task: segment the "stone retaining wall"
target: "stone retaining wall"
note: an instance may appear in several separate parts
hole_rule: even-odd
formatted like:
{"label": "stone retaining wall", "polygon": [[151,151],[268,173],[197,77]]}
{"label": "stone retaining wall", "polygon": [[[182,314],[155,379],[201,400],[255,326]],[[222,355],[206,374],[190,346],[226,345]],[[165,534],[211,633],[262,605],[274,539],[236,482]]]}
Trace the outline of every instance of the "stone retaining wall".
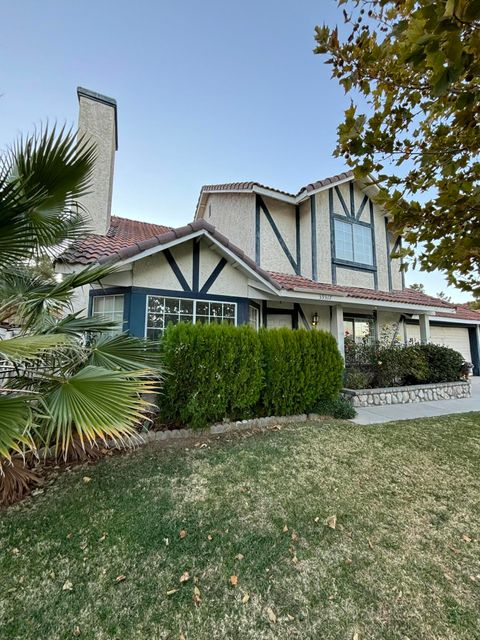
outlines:
{"label": "stone retaining wall", "polygon": [[372,389],[343,389],[342,394],[351,401],[354,407],[381,406],[379,405],[414,403],[426,401],[466,398],[471,396],[471,383],[468,381],[459,381],[457,382],[443,383]]}

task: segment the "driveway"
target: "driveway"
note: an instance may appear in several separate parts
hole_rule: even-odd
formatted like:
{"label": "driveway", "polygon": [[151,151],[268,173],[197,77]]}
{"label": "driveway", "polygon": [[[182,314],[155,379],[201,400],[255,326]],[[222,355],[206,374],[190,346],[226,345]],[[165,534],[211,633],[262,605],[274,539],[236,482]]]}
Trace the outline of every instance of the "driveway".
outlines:
{"label": "driveway", "polygon": [[417,403],[412,403],[364,408],[357,408],[357,417],[351,421],[358,424],[367,424],[382,423],[397,420],[405,420],[417,418],[432,417],[457,413],[462,413],[476,411],[480,411],[480,377],[476,376],[471,378],[472,388],[472,394],[470,398],[421,402]]}

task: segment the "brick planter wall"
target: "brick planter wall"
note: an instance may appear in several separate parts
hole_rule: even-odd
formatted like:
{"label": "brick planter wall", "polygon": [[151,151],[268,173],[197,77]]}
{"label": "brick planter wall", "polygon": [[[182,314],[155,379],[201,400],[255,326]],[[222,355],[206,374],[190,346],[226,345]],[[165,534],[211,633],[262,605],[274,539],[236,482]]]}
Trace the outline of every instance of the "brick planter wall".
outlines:
{"label": "brick planter wall", "polygon": [[350,400],[355,407],[379,406],[381,405],[412,403],[427,401],[466,398],[471,396],[471,383],[468,381],[460,381],[456,382],[443,383],[372,389],[343,389],[342,393],[344,397]]}

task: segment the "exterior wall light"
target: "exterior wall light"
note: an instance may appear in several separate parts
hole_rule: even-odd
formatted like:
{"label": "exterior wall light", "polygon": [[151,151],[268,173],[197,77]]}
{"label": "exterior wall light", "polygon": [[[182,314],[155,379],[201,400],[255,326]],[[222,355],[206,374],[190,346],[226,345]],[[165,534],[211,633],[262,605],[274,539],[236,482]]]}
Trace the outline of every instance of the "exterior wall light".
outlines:
{"label": "exterior wall light", "polygon": [[312,315],[312,319],[311,322],[313,327],[316,327],[318,324],[318,313],[316,312]]}

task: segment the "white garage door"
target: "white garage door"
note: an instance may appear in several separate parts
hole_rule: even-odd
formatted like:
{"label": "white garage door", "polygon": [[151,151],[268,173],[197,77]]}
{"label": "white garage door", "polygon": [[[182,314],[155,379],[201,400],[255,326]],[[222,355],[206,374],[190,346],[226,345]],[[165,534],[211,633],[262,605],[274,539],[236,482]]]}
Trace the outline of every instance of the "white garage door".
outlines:
{"label": "white garage door", "polygon": [[292,329],[292,316],[289,314],[267,314],[267,328],[281,328],[286,327]]}
{"label": "white garage door", "polygon": [[468,329],[463,327],[453,327],[431,326],[431,342],[449,347],[461,353],[467,361],[471,362],[471,355]]}
{"label": "white garage door", "polygon": [[[461,353],[466,360],[472,362],[471,355],[468,328],[462,327],[450,327],[434,326],[430,325],[431,343],[447,346]],[[407,337],[408,341],[412,340],[416,342],[420,342],[420,330],[418,325],[407,325]]]}

